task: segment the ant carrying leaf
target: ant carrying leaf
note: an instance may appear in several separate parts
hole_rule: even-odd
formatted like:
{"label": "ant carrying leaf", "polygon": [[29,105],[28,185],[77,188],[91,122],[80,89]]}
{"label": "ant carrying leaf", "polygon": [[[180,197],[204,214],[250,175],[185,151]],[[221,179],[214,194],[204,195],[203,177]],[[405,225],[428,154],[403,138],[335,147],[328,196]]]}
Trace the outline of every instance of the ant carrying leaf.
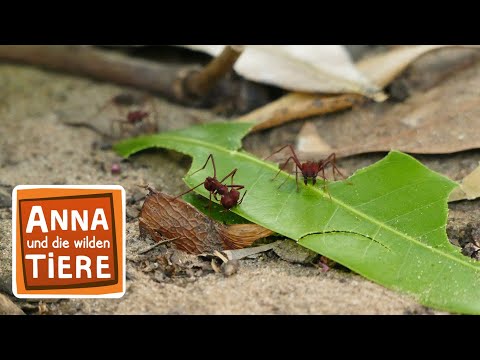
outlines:
{"label": "ant carrying leaf", "polygon": [[[325,175],[325,169],[331,164],[334,180],[336,180],[336,174],[340,175],[344,180],[345,177],[336,165],[336,157],[335,153],[331,153],[327,158],[316,161],[311,161],[301,162],[298,157],[293,148],[292,145],[289,144],[282,147],[264,159],[264,161],[288,147],[291,152],[291,156],[286,160],[272,180],[274,180],[282,170],[284,170],[290,160],[292,160],[295,164],[296,183],[297,191],[299,191],[298,180],[298,176],[299,170],[304,179],[304,184],[307,185],[309,179],[313,180],[311,185],[315,185],[318,177],[320,176],[326,183],[327,179]],[[280,188],[286,180],[279,186]],[[326,190],[326,185],[323,186]]]}
{"label": "ant carrying leaf", "polygon": [[[246,193],[246,190],[241,198],[239,190],[243,189],[244,185],[238,185],[233,183],[233,179],[238,169],[236,168],[220,180],[217,179],[215,162],[212,154],[210,154],[203,166],[191,174],[192,175],[206,168],[207,164],[211,160],[214,172],[213,177],[209,176],[204,181],[185,192],[175,197],[176,198],[180,197],[192,191],[202,185],[204,185],[205,189],[209,191],[210,195],[209,199],[210,201],[209,210],[211,213],[211,206],[212,194],[216,201],[220,201],[223,208],[227,211],[237,205],[241,204]],[[229,178],[231,178],[231,185],[226,185],[222,183]],[[220,194],[220,200],[216,197]]]}

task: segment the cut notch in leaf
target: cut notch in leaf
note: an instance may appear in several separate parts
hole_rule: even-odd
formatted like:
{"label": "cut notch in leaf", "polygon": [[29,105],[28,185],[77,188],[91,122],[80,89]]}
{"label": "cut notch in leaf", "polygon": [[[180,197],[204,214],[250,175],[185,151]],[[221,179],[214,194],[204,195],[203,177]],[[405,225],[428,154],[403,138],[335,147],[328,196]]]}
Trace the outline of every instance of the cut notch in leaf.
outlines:
{"label": "cut notch in leaf", "polygon": [[[480,314],[480,264],[462,255],[459,249],[449,243],[445,231],[448,195],[458,184],[426,168],[411,156],[394,151],[376,164],[358,171],[345,182],[328,183],[329,196],[320,187],[302,186],[300,192],[296,192],[295,178],[284,173],[280,173],[278,181],[287,181],[279,190],[278,183],[271,181],[279,169],[273,164],[262,161],[245,152],[224,148],[213,140],[198,139],[197,132],[203,134],[207,129],[194,127],[184,131],[181,138],[177,133],[165,133],[142,139],[143,148],[159,146],[193,155],[192,169],[198,169],[210,153],[214,153],[218,174],[226,174],[234,167],[239,168],[235,179],[246,186],[248,193],[242,204],[233,211],[245,218],[280,234],[296,240],[301,244],[330,258],[385,286],[412,294],[423,304],[449,311]],[[209,168],[185,178],[188,185],[198,184],[209,172]],[[219,124],[211,124],[207,127],[215,139],[221,139]],[[222,128],[225,134],[242,133],[234,128],[239,124],[231,124]],[[119,146],[123,154],[131,153],[128,141]],[[207,191],[198,189],[200,194],[208,196]],[[138,147],[138,139],[134,144]]]}

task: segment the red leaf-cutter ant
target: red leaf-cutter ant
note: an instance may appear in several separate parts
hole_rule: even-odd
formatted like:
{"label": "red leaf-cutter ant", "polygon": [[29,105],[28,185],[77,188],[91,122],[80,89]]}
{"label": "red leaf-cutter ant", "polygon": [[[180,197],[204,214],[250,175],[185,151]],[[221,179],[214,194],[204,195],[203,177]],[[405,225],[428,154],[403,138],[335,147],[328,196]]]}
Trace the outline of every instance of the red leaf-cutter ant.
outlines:
{"label": "red leaf-cutter ant", "polygon": [[[120,93],[109,100],[105,105],[100,108],[99,113],[105,110],[110,105],[114,106],[118,114],[118,118],[112,119],[110,125],[111,137],[124,137],[128,135],[133,136],[145,133],[153,133],[158,131],[156,122],[155,124],[156,110],[154,103],[149,95],[132,93]],[[147,102],[150,104],[148,111],[145,111],[144,106]],[[127,109],[128,111],[125,115],[125,110],[120,109]],[[115,128],[115,123],[119,127]]]}
{"label": "red leaf-cutter ant", "polygon": [[[192,175],[204,169],[210,160],[211,160],[214,172],[213,177],[208,176],[205,181],[199,184],[185,192],[175,197],[176,198],[180,197],[192,191],[202,185],[210,192],[210,198],[209,211],[211,211],[211,206],[212,194],[214,199],[218,201],[217,195],[221,195],[220,202],[226,212],[237,205],[241,204],[246,193],[246,190],[241,198],[239,190],[243,189],[244,185],[233,184],[233,179],[238,169],[236,168],[220,180],[217,179],[215,162],[214,161],[213,154],[210,154],[203,166],[191,174]],[[227,185],[223,184],[224,180],[231,178],[231,184]]]}
{"label": "red leaf-cutter ant", "polygon": [[[325,175],[325,170],[328,165],[332,165],[332,171],[334,179],[336,181],[335,173],[339,174],[344,180],[345,177],[336,165],[336,158],[335,153],[330,154],[327,158],[320,160],[316,162],[312,161],[300,162],[292,146],[293,145],[288,144],[279,149],[266,158],[265,160],[277,153],[288,147],[292,154],[285,162],[280,168],[278,172],[272,180],[274,180],[278,175],[287,165],[290,160],[294,161],[296,167],[295,171],[296,175],[296,179],[297,191],[299,191],[298,182],[298,177],[299,169],[304,179],[304,184],[307,185],[308,179],[312,179],[312,185],[316,185],[317,177],[320,176],[324,181],[328,181]],[[284,185],[282,183],[280,186]]]}

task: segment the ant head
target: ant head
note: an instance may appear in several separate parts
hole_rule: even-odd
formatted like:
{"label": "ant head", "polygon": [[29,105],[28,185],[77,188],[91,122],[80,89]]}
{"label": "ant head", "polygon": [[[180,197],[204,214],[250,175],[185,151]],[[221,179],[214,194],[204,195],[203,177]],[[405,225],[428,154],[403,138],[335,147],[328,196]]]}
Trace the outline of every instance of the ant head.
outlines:
{"label": "ant head", "polygon": [[210,192],[217,190],[218,187],[217,186],[218,184],[217,183],[218,181],[210,176],[206,178],[204,184],[205,189],[209,191]]}
{"label": "ant head", "polygon": [[309,161],[307,162],[302,164],[301,170],[306,182],[306,178],[315,178],[320,170],[320,167],[318,163]]}

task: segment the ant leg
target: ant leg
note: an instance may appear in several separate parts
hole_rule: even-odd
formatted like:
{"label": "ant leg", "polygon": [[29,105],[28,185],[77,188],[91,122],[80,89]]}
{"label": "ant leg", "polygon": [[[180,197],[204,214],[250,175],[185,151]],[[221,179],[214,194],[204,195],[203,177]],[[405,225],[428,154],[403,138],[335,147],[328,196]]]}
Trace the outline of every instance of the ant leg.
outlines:
{"label": "ant leg", "polygon": [[212,201],[211,196],[212,198],[212,194],[210,191],[209,202],[209,214],[210,218],[212,217],[211,213]]}
{"label": "ant leg", "polygon": [[342,172],[340,171],[336,165],[336,155],[335,153],[331,153],[325,160],[325,162],[326,166],[329,162],[332,166],[332,171],[334,179],[335,180],[336,180],[335,175],[335,170],[343,179],[347,179],[346,178]]}
{"label": "ant leg", "polygon": [[277,173],[274,178],[272,178],[273,181],[286,166],[287,164],[291,159],[295,161],[295,160],[292,156],[288,158],[283,165],[282,165]]}
{"label": "ant leg", "polygon": [[209,160],[211,159],[214,171],[214,178],[216,178],[216,169],[213,157],[213,154],[210,154],[207,158],[207,159],[204,165],[200,168],[194,172],[189,175],[190,176],[191,176],[200,171],[204,169],[207,165]]}
{"label": "ant leg", "polygon": [[299,192],[298,179],[298,169],[297,166],[295,170],[296,176],[296,191]]}
{"label": "ant leg", "polygon": [[[298,170],[296,166],[295,170],[296,174],[296,182],[297,192],[299,191],[298,182]],[[277,187],[279,188],[285,184],[285,183],[289,178],[290,177],[286,177],[285,180]],[[273,180],[276,178],[271,179]],[[278,176],[278,173],[277,174]]]}
{"label": "ant leg", "polygon": [[242,185],[226,185],[227,187],[232,188],[238,190],[240,190],[246,187]]}
{"label": "ant leg", "polygon": [[238,205],[240,205],[242,202],[248,190],[246,190],[242,196],[240,200],[237,204]]}
{"label": "ant leg", "polygon": [[227,178],[231,177],[231,183],[233,186],[233,180],[234,176],[236,173],[238,169],[236,168],[233,170],[222,179],[218,182],[223,183]]}
{"label": "ant leg", "polygon": [[[205,209],[209,207],[211,203],[212,199],[212,192],[210,192],[209,199],[209,205],[205,205],[204,207]],[[215,199],[217,200],[216,197]]]}
{"label": "ant leg", "polygon": [[322,188],[325,193],[327,193],[331,201],[331,195],[328,190],[328,181],[325,176],[325,167],[322,167],[321,169],[322,173],[321,177],[323,178],[323,183]]}
{"label": "ant leg", "polygon": [[188,190],[181,194],[176,196],[174,199],[176,199],[192,191],[200,186],[204,184],[204,182],[201,183],[194,187]]}
{"label": "ant leg", "polygon": [[276,151],[274,152],[263,160],[266,160],[275,154],[278,153],[284,149],[288,147],[290,150],[294,159],[295,161],[296,159],[296,163],[300,163],[296,154],[294,150],[292,145],[291,144],[287,144]]}

